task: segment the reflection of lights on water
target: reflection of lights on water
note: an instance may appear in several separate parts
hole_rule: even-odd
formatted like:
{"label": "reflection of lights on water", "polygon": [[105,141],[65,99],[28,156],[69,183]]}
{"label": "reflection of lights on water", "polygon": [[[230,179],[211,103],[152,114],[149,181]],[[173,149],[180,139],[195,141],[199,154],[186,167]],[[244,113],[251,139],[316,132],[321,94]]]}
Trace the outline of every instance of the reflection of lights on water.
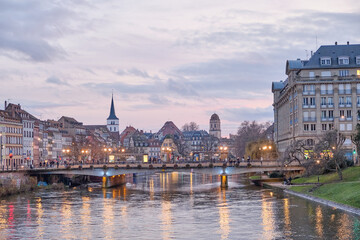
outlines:
{"label": "reflection of lights on water", "polygon": [[103,214],[102,219],[103,217],[103,222],[105,237],[103,238],[107,239],[111,239],[114,234],[114,230],[113,226],[114,222],[114,218],[113,201],[107,199],[103,199]]}
{"label": "reflection of lights on water", "polygon": [[274,193],[273,195],[273,192],[270,192],[270,196],[273,197]]}
{"label": "reflection of lights on water", "polygon": [[[5,217],[0,217],[0,230],[5,229],[7,229],[8,228],[7,221]],[[6,216],[6,211],[7,213],[6,206],[6,205],[0,204],[0,216]]]}
{"label": "reflection of lights on water", "polygon": [[275,227],[273,208],[273,202],[267,198],[266,199],[265,193],[263,193],[262,198],[262,213],[263,231],[264,229],[262,239],[273,239]]}
{"label": "reflection of lights on water", "polygon": [[84,227],[83,232],[83,236],[87,236],[86,237],[91,239],[91,235],[89,235],[91,232],[89,228],[89,224],[91,220],[90,200],[90,197],[86,196],[83,196],[82,199],[82,205],[81,214],[80,214],[82,222],[82,226]]}
{"label": "reflection of lights on water", "polygon": [[171,202],[169,201],[162,201],[162,212],[161,217],[163,228],[163,239],[169,239],[173,238],[171,237],[172,231],[171,232],[172,225],[172,221],[171,206]]}
{"label": "reflection of lights on water", "polygon": [[341,215],[340,213],[340,218],[338,219],[337,224],[336,224],[338,228],[337,231],[337,238],[340,239],[352,239],[352,230],[353,226],[352,222],[349,217],[349,215],[342,213]]}
{"label": "reflection of lights on water", "polygon": [[323,216],[321,207],[318,205],[316,208],[315,212],[316,220],[316,231],[319,237],[322,238],[323,238]]}
{"label": "reflection of lights on water", "polygon": [[285,228],[286,232],[284,233],[288,236],[286,237],[291,237],[287,235],[292,232],[291,231],[291,226],[290,213],[289,198],[285,198],[283,199],[284,205],[284,220]]}
{"label": "reflection of lights on water", "polygon": [[36,202],[38,203],[36,203],[37,215],[37,223],[39,227],[38,230],[38,237],[36,238],[40,239],[38,238],[43,238],[44,231],[43,226],[43,212],[44,212],[42,208],[42,199],[40,198],[38,198]]}
{"label": "reflection of lights on water", "polygon": [[230,231],[230,224],[229,226],[230,220],[230,214],[227,202],[226,201],[226,191],[219,188],[219,202],[218,206],[219,212],[219,221],[220,229],[221,239],[228,239],[228,238]]}
{"label": "reflection of lights on water", "polygon": [[154,191],[155,193],[154,186],[154,180],[155,179],[151,178],[149,184],[149,188],[150,200],[154,200]]}

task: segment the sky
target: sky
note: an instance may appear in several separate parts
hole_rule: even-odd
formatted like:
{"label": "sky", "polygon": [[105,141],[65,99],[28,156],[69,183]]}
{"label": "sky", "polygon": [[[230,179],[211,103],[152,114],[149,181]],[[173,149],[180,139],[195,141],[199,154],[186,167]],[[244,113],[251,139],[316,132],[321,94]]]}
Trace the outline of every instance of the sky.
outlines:
{"label": "sky", "polygon": [[62,116],[70,116],[86,125],[105,124],[110,110],[111,96],[113,92],[116,113],[122,129],[130,125],[143,130],[157,132],[167,120],[173,121],[180,129],[185,123],[193,121],[199,124],[201,129],[209,130],[209,117],[216,112],[221,119],[222,135],[234,134],[244,120],[264,122],[273,120],[271,82],[286,79],[285,70],[286,59],[305,59],[321,45],[344,44],[360,43],[360,2],[356,0],[319,0],[315,1],[255,0],[251,1],[231,0],[150,0],[73,0],[30,0],[24,1],[0,0],[0,100],[17,104],[41,120],[52,119],[58,120]]}

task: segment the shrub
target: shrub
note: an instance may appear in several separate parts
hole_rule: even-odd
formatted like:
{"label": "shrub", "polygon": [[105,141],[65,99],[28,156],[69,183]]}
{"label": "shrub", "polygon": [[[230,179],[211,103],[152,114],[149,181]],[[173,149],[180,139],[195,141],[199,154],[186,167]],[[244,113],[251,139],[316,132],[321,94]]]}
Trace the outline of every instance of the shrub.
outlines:
{"label": "shrub", "polygon": [[127,169],[130,169],[130,165],[128,163],[126,166]]}
{"label": "shrub", "polygon": [[154,167],[151,163],[149,166],[149,169],[153,169]]}
{"label": "shrub", "polygon": [[268,176],[271,178],[281,178],[285,176],[281,173],[279,172],[273,172]]}
{"label": "shrub", "polygon": [[107,165],[103,165],[103,168],[104,170],[107,169]]}
{"label": "shrub", "polygon": [[209,166],[211,168],[215,167],[214,166],[213,163],[210,163]]}
{"label": "shrub", "polygon": [[202,168],[202,164],[200,162],[197,166],[198,168]]}
{"label": "shrub", "polygon": [[120,166],[116,165],[115,164],[114,169],[118,170],[116,169],[119,169],[119,167]]}
{"label": "shrub", "polygon": [[174,169],[177,169],[178,168],[178,164],[174,164]]}
{"label": "shrub", "polygon": [[137,167],[139,169],[143,168],[142,167],[141,164],[138,164]]}
{"label": "shrub", "polygon": [[92,165],[90,165],[90,169],[93,170],[94,168],[94,166]]}
{"label": "shrub", "polygon": [[70,170],[71,168],[72,167],[68,165],[66,168],[66,170]]}
{"label": "shrub", "polygon": [[227,167],[227,163],[223,163],[223,167]]}
{"label": "shrub", "polygon": [[190,164],[186,164],[185,168],[186,166],[186,168],[190,168]]}
{"label": "shrub", "polygon": [[162,168],[166,168],[166,164],[164,164],[163,163]]}
{"label": "shrub", "polygon": [[82,170],[82,166],[81,165],[77,167],[79,168],[77,169]]}

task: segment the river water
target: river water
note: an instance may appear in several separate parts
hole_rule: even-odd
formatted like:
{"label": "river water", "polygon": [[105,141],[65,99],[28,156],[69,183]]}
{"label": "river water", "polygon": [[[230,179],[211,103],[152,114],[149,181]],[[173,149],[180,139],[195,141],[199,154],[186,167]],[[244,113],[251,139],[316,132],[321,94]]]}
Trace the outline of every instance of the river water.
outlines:
{"label": "river water", "polygon": [[146,176],[128,177],[129,183],[121,187],[109,189],[94,188],[80,189],[70,189],[63,191],[39,191],[34,193],[12,197],[1,200],[0,211],[0,239],[307,239],[360,239],[360,217],[349,213],[276,191],[253,186],[248,181],[244,175],[234,175],[229,178],[229,188],[225,190],[220,189],[219,176],[210,176],[201,174],[173,172],[165,172]]}

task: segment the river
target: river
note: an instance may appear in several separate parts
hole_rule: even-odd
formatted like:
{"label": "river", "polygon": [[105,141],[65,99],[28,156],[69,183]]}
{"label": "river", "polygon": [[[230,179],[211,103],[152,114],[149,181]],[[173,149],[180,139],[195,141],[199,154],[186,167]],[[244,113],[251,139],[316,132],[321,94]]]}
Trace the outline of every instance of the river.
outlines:
{"label": "river", "polygon": [[262,188],[251,185],[244,175],[234,175],[229,178],[229,188],[225,190],[220,189],[219,176],[210,176],[202,174],[171,172],[166,172],[145,176],[138,176],[134,178],[128,178],[130,182],[123,186],[111,189],[91,188],[82,189],[78,188],[56,191],[41,190],[33,193],[10,197],[1,200],[0,211],[0,239],[165,239],[310,239],[360,239],[360,217],[352,214],[277,191]]}

